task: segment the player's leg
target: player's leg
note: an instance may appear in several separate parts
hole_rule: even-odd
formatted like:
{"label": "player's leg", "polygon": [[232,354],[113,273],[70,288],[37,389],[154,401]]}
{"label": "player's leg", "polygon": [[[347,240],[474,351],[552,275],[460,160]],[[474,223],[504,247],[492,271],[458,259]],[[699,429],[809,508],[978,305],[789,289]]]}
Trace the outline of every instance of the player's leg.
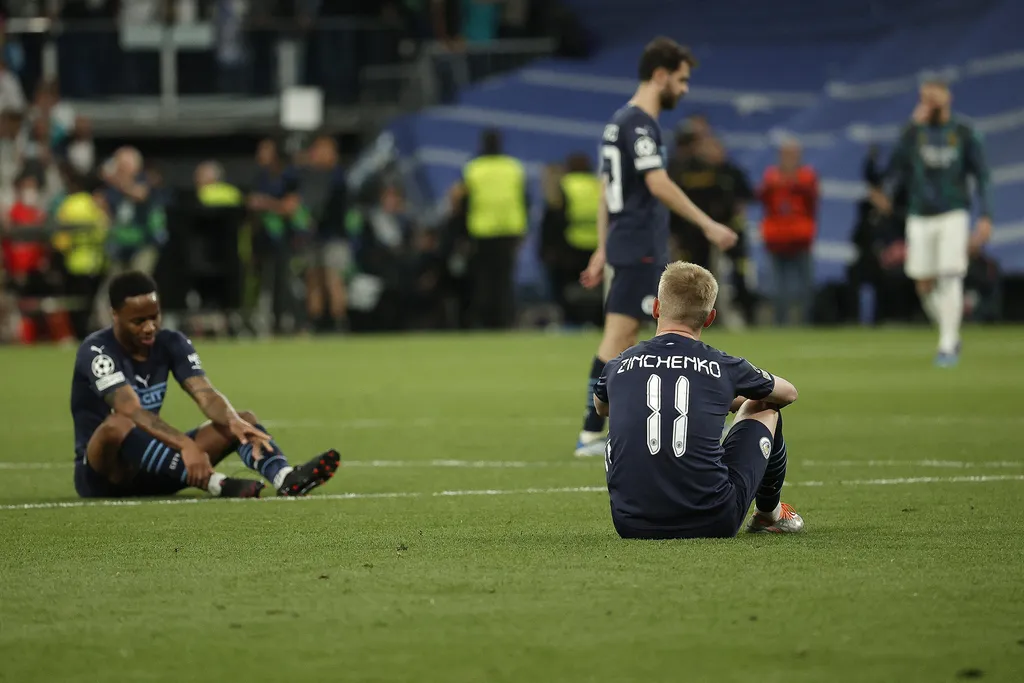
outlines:
{"label": "player's leg", "polygon": [[591,365],[587,389],[584,420],[574,455],[581,457],[595,457],[604,455],[604,437],[605,419],[599,416],[593,406],[593,390],[607,362],[637,343],[640,321],[651,314],[654,298],[657,292],[657,282],[660,272],[654,266],[643,265],[632,267],[606,270],[606,310],[602,339]]}
{"label": "player's leg", "polygon": [[[170,495],[187,487],[187,473],[179,454],[136,427],[129,419],[112,414],[94,432],[88,443],[84,461],[76,463],[75,483],[78,494],[83,497],[122,497],[160,495]],[[216,472],[210,479],[207,489],[212,495],[223,497],[256,497],[264,486],[261,482],[228,478]]]}
{"label": "player's leg", "polygon": [[736,493],[738,530],[752,501],[755,503],[755,511],[746,530],[754,532],[792,533],[803,529],[803,519],[788,505],[781,502],[781,492],[787,468],[787,451],[782,429],[782,417],[778,409],[758,401],[745,401],[739,410],[733,426],[723,444],[724,451],[723,460],[729,470],[729,477]]}
{"label": "player's leg", "polygon": [[939,315],[938,308],[938,301],[935,290],[938,261],[938,233],[935,229],[934,221],[931,217],[909,216],[906,225],[906,256],[904,268],[907,276],[915,282],[915,287],[923,309],[930,321],[937,325]]}
{"label": "player's leg", "polygon": [[938,266],[937,270],[939,276],[936,283],[936,305],[938,317],[939,337],[938,352],[935,363],[946,368],[957,363],[960,349],[960,334],[963,312],[963,282],[968,266],[969,214],[964,210],[950,212],[939,217]]}
{"label": "player's leg", "polygon": [[[227,428],[208,422],[197,429],[192,435],[198,446],[209,454],[212,463],[217,464],[230,454],[236,452],[246,467],[258,473],[271,483],[279,494],[292,496],[303,495],[330,480],[340,466],[340,455],[334,450],[327,451],[296,467],[292,467],[275,441],[271,441],[272,452],[263,454],[259,459],[254,458],[252,444],[240,444]],[[267,431],[259,422],[255,414],[242,410],[240,417],[262,430]]]}

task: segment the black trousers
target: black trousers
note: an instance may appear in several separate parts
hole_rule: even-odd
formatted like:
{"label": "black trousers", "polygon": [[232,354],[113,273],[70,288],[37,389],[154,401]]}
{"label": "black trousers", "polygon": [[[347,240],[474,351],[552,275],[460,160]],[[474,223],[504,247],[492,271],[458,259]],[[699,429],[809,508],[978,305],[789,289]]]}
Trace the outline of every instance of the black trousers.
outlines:
{"label": "black trousers", "polygon": [[469,269],[471,275],[472,287],[470,314],[471,327],[478,329],[507,329],[514,325],[515,313],[514,269],[520,238],[516,237],[473,239],[473,254]]}

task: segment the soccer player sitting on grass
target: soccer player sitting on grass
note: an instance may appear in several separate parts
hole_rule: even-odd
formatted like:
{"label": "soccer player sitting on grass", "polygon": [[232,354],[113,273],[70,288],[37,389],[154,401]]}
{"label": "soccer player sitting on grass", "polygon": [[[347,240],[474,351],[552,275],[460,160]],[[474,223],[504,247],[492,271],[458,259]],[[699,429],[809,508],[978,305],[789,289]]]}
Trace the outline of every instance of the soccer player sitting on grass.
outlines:
{"label": "soccer player sitting on grass", "polygon": [[[296,468],[290,467],[285,457],[251,412],[237,412],[225,397],[210,384],[190,340],[179,332],[160,329],[161,310],[154,280],[141,272],[128,272],[113,278],[108,291],[115,324],[86,338],[77,353],[71,388],[71,408],[75,434],[75,489],[81,497],[167,496],[190,486],[220,497],[257,497],[265,484],[255,479],[225,477],[212,467],[236,450],[244,464],[269,480],[280,495],[301,496],[329,480],[338,468],[340,456],[332,449]],[[185,434],[159,418],[170,373],[211,421]]]}
{"label": "soccer player sitting on grass", "polygon": [[[627,350],[609,362],[595,387],[593,400],[598,413],[609,418],[609,440],[606,449],[606,473],[614,526],[622,538],[664,539],[735,536],[754,501],[757,507],[746,529],[752,532],[795,533],[803,528],[802,518],[780,498],[788,460],[780,410],[797,399],[797,391],[789,381],[758,369],[745,360],[728,355],[700,341],[701,331],[714,322],[718,284],[710,272],[695,264],[676,262],[667,267],[661,277],[652,313],[658,324],[656,336]],[[728,411],[738,412],[724,443],[720,441]]]}

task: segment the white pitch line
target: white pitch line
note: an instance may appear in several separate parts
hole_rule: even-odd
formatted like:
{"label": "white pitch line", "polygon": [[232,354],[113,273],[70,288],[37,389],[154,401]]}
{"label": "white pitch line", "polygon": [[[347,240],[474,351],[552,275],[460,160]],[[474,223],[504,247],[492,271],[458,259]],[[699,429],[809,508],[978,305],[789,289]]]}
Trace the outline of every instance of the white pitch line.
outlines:
{"label": "white pitch line", "polygon": [[[351,493],[316,495],[301,498],[285,497],[270,497],[259,500],[266,502],[292,503],[318,501],[334,501],[376,499],[521,495],[544,495],[578,493],[607,493],[605,486],[585,486],[579,487],[467,490],[449,490],[434,492],[403,492]],[[151,505],[182,505],[228,503],[256,503],[251,499],[225,499],[180,497],[167,499],[86,500],[75,501],[0,505],[0,511],[19,511],[98,507],[135,507]],[[1024,475],[991,475],[987,476],[930,477],[854,480],[839,481],[836,485],[847,486],[883,486],[908,484],[959,483],[983,483],[1013,481],[1024,481]],[[815,481],[787,482],[786,486],[817,487],[829,486],[829,482]]]}
{"label": "white pitch line", "polygon": [[[450,427],[478,427],[507,425],[510,421],[520,427],[558,427],[578,425],[580,419],[565,417],[537,418],[527,417],[459,418],[417,417],[419,418],[352,418],[335,420],[313,419],[271,419],[261,422],[269,429],[324,429],[357,430]],[[63,421],[51,424],[19,425],[17,431],[35,433],[70,433],[73,429],[73,424]]]}
{"label": "white pitch line", "polygon": [[974,462],[930,459],[913,461],[899,460],[804,460],[794,459],[793,464],[798,467],[840,467],[844,468],[853,467],[913,467],[963,469],[982,468],[1019,468],[1024,467],[1024,461],[984,461]]}
{"label": "white pitch line", "polygon": [[[342,461],[343,468],[431,468],[454,469],[516,469],[590,466],[590,463],[603,463],[602,459],[568,459],[557,461],[501,461],[481,460],[477,461],[465,460],[435,459],[437,460],[364,460]],[[71,461],[61,462],[0,462],[0,470],[36,470],[69,469],[75,464]]]}
{"label": "white pitch line", "polygon": [[[573,467],[582,467],[604,462],[600,458],[580,459],[540,461],[457,460],[453,459],[415,460],[362,460],[342,461],[343,468],[430,468],[453,469],[519,469]],[[814,468],[847,468],[860,467],[873,468],[906,467],[964,469],[1015,469],[1024,467],[1024,461],[989,461],[973,462],[946,460],[918,460],[912,461],[890,460],[810,460],[806,461],[794,459],[793,464],[795,468],[807,467]],[[0,471],[67,469],[73,466],[73,461],[55,462],[0,462]]]}

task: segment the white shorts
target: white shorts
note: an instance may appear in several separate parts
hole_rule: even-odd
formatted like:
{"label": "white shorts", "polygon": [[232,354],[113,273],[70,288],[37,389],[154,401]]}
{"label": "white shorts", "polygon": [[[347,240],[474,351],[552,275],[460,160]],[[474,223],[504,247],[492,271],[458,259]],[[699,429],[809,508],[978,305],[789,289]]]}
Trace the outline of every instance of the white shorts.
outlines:
{"label": "white shorts", "polygon": [[930,279],[942,276],[965,276],[968,267],[969,213],[965,210],[956,210],[933,216],[909,216],[906,225],[906,250],[905,271],[908,277],[915,280]]}

